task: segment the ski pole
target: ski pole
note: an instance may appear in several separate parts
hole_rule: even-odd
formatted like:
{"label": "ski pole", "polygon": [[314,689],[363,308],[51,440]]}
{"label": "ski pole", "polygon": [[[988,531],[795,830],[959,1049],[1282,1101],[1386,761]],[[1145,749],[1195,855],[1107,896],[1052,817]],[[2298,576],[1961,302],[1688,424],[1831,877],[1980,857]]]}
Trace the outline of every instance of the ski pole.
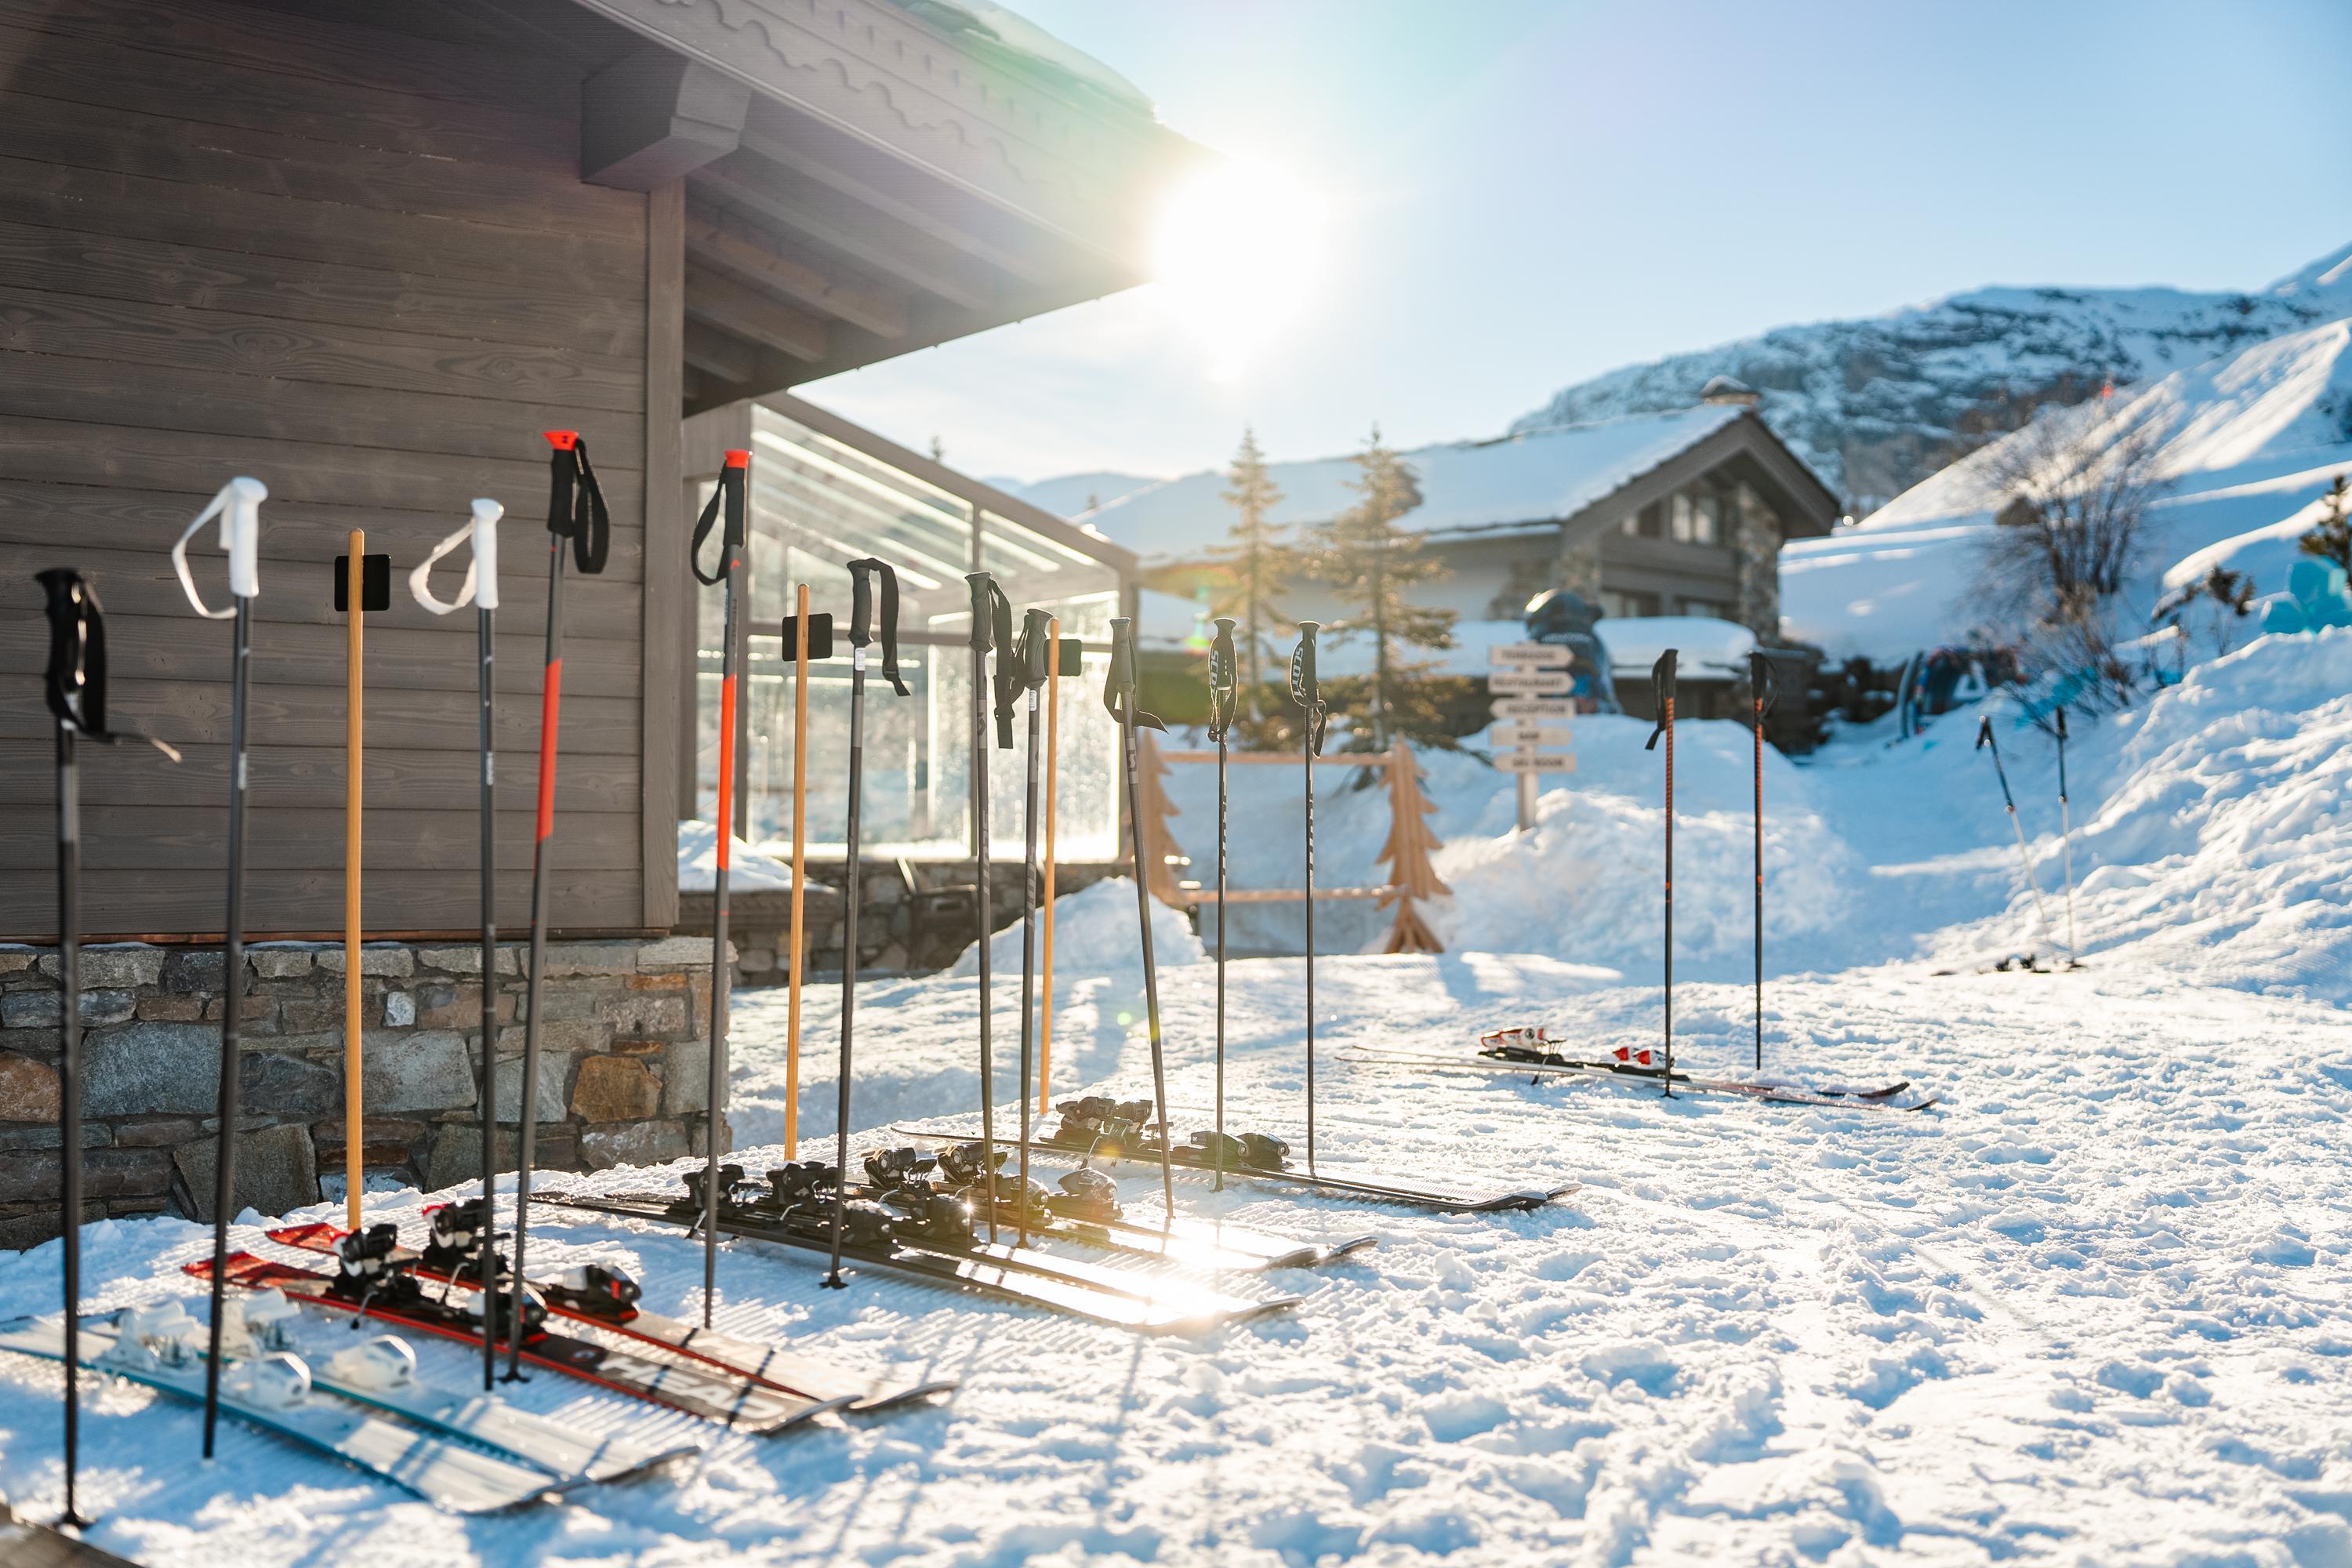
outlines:
{"label": "ski pole", "polygon": [[844,951],[837,1103],[836,1163],[827,1288],[845,1289],[840,1268],[845,1215],[855,1011],[855,988],[859,962],[859,929],[862,876],[860,868],[864,693],[868,646],[874,641],[875,577],[880,584],[880,637],[885,677],[900,698],[910,694],[898,671],[897,647],[898,590],[895,570],[877,558],[866,558],[847,563],[853,580],[852,652]]}
{"label": "ski pole", "polygon": [[1315,804],[1314,764],[1323,744],[1328,711],[1320,700],[1316,641],[1319,622],[1299,621],[1300,639],[1293,654],[1291,681],[1293,701],[1306,710],[1302,729],[1302,755],[1305,795],[1305,924],[1307,1142],[1308,1173],[1314,1174],[1316,1162],[1315,978]]}
{"label": "ski pole", "polygon": [[1763,935],[1764,927],[1763,800],[1764,715],[1770,701],[1771,673],[1769,658],[1759,649],[1751,649],[1748,657],[1752,702],[1754,809],[1754,882],[1755,1068],[1760,1073],[1762,1061]]}
{"label": "ski pole", "polygon": [[[729,884],[733,831],[737,672],[734,667],[740,578],[747,557],[746,493],[750,452],[727,450],[719,481],[698,521],[689,547],[689,565],[703,585],[724,584],[719,755],[715,818],[714,929],[706,1101],[706,1170],[703,1189],[704,1288],[703,1327],[711,1327],[715,1294],[718,1203],[718,1142],[723,1118],[727,1036],[731,992],[731,967],[727,956],[729,939]],[[720,564],[716,573],[705,574],[698,556],[704,541],[724,512]]]}
{"label": "ski pole", "polygon": [[2065,770],[2065,750],[2068,738],[2066,710],[2062,704],[2055,710],[2059,794],[2062,814],[2062,852],[2065,893],[2065,907],[2068,928],[2068,964],[2070,968],[2080,966],[2074,902],[2071,860],[2071,816]]}
{"label": "ski pole", "polygon": [[347,1226],[359,1230],[363,1190],[362,996],[363,668],[364,615],[389,609],[390,556],[368,556],[363,529],[349,531],[346,554],[337,559],[334,574],[334,605],[347,616],[346,797],[344,1036],[345,1039],[345,1160]]}
{"label": "ski pole", "polygon": [[1120,728],[1133,868],[1137,891],[1149,1038],[1152,1066],[1165,1215],[1172,1220],[1174,1213],[1171,1153],[1173,1133],[1167,1105],[1162,1037],[1150,918],[1150,897],[1145,865],[1144,831],[1140,800],[1139,727],[1165,732],[1165,725],[1157,716],[1140,710],[1137,701],[1139,686],[1133,621],[1121,617],[1110,620],[1111,654],[1103,700]]}
{"label": "ski pole", "polygon": [[1058,637],[1058,619],[1048,621],[1048,637],[1057,652],[1048,674],[1045,700],[1046,717],[1045,767],[1044,785],[1045,817],[1041,897],[1043,908],[1042,956],[1040,984],[1037,1113],[1044,1116],[1050,1108],[1050,1074],[1054,987],[1053,983],[1055,923],[1059,680],[1063,673],[1080,673],[1080,646],[1076,638],[1066,643]]}
{"label": "ski pole", "polygon": [[1981,717],[1975,749],[1990,749],[2008,815],[2011,823],[2024,873],[2045,939],[2055,947],[2054,934],[2031,860],[2019,816],[2000,755],[1991,723],[1991,716],[1988,714]]}
{"label": "ski pole", "polygon": [[[214,1240],[203,1457],[213,1458],[217,1420],[224,1301],[240,1093],[239,1046],[243,990],[243,858],[247,777],[247,731],[248,709],[251,605],[257,594],[258,506],[268,494],[260,480],[237,477],[222,488],[174,543],[171,552],[180,582],[195,612],[205,620],[233,619],[231,685],[231,771],[227,836],[227,884],[224,942],[224,1003],[215,1164]],[[206,605],[196,589],[185,555],[189,540],[215,516],[220,519],[219,543],[226,551],[233,607],[215,610]]]}
{"label": "ski pole", "polygon": [[1217,842],[1216,863],[1217,921],[1215,957],[1215,1190],[1222,1191],[1224,1165],[1224,1110],[1226,996],[1226,899],[1228,891],[1228,745],[1238,705],[1238,662],[1234,636],[1237,622],[1232,617],[1217,617],[1208,660],[1209,733],[1217,745]]}
{"label": "ski pole", "polygon": [[65,1509],[58,1523],[85,1528],[89,1521],[78,1511],[79,1237],[83,1181],[79,953],[79,937],[80,836],[78,735],[109,745],[125,738],[147,739],[174,763],[180,753],[160,740],[107,729],[105,711],[106,660],[102,610],[93,591],[76,570],[52,567],[36,574],[45,592],[51,635],[46,679],[46,703],[57,721],[58,949],[61,993],[59,1074],[62,1155],[61,1231],[65,1394],[63,1411]]}
{"label": "ski pole", "polygon": [[1678,651],[1668,647],[1657,659],[1651,673],[1658,716],[1644,750],[1654,750],[1662,733],[1665,737],[1664,773],[1664,1072],[1661,1081],[1666,1098],[1672,1098],[1674,1037],[1672,1021],[1673,964],[1674,771],[1675,740],[1674,728]]}
{"label": "ski pole", "polygon": [[[554,793],[560,751],[560,715],[563,637],[562,592],[566,540],[583,575],[599,574],[604,567],[609,543],[609,515],[583,437],[575,431],[544,432],[551,449],[549,510],[550,565],[531,900],[529,968],[525,991],[525,1037],[519,1105],[517,1210],[509,1324],[509,1348],[505,1381],[526,1381],[520,1360],[528,1298],[525,1264],[529,1196],[535,1153],[536,1102],[547,926],[546,885],[554,821]],[[485,1019],[485,1053],[491,1052],[495,1026]]]}
{"label": "ski pole", "polygon": [[804,886],[805,882],[808,706],[808,668],[812,658],[829,659],[832,656],[832,616],[811,616],[809,584],[796,584],[794,615],[784,621],[782,635],[793,644],[794,660],[793,822],[790,941],[792,945],[788,963],[788,1014],[784,1141],[788,1161],[798,1159],[797,1120],[802,994],[804,961]]}
{"label": "ski pole", "polygon": [[[494,1302],[498,1300],[492,1218],[495,1211],[495,1075],[497,1016],[496,845],[494,784],[494,616],[499,604],[497,529],[504,507],[493,499],[473,500],[469,523],[443,539],[408,576],[413,598],[435,616],[449,615],[470,602],[477,607],[479,792],[482,1056],[478,1076],[480,1114],[483,1228],[479,1263],[482,1313],[483,1386],[489,1391],[494,1381],[497,1352]],[[469,539],[473,552],[457,598],[445,604],[430,592],[429,576],[434,564]]]}
{"label": "ski pole", "polygon": [[991,1243],[995,1242],[997,1196],[993,1120],[992,1029],[992,1008],[991,847],[987,732],[991,691],[988,655],[993,648],[998,656],[993,690],[998,747],[1012,748],[1013,695],[1020,689],[1021,673],[1012,655],[1011,606],[992,574],[980,572],[967,574],[972,626],[970,642],[971,658],[971,797],[975,850],[980,1005],[979,1025],[980,1082],[982,1114],[983,1178]]}
{"label": "ski pole", "polygon": [[1023,910],[1022,1026],[1020,1075],[1019,1242],[1025,1247],[1030,1173],[1031,1110],[1029,1095],[1033,1073],[1033,1022],[1036,900],[1039,838],[1038,825],[1041,733],[1040,692],[1048,680],[1057,654],[1052,637],[1053,618],[1044,609],[1026,610],[1014,661],[1028,696],[1028,741],[1026,759]]}

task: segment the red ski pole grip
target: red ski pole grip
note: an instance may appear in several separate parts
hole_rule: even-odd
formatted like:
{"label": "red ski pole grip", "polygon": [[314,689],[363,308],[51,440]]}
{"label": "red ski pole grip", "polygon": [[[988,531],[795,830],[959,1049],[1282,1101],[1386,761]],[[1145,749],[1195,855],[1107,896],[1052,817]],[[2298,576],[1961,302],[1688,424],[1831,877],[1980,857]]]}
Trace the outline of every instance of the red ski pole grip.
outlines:
{"label": "red ski pole grip", "polygon": [[724,468],[737,469],[747,468],[751,458],[751,454],[748,450],[739,449],[730,449],[724,453]]}
{"label": "red ski pole grip", "polygon": [[555,450],[575,450],[580,441],[579,432],[571,430],[551,430],[543,432],[544,437]]}

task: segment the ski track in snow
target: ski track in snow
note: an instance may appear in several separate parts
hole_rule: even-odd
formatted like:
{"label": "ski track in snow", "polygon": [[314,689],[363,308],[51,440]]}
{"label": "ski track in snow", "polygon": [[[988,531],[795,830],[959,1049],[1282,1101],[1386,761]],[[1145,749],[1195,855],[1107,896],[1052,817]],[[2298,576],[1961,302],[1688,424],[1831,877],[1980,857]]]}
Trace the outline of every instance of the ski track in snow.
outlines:
{"label": "ski track in snow", "polygon": [[[2326,642],[2272,651],[2079,746],[2077,877],[2104,866],[2124,892],[2083,898],[2094,967],[2066,975],[1977,972],[2032,927],[2004,822],[1956,715],[1907,752],[1781,773],[1866,870],[1847,930],[1777,942],[1764,1005],[1767,1068],[1823,1080],[1909,1078],[1945,1100],[1923,1114],[1764,1107],[1614,1085],[1349,1065],[1348,1048],[1468,1049],[1478,1027],[1543,1021],[1588,1051],[1657,1037],[1654,981],[1615,963],[1475,952],[1321,961],[1317,1047],[1321,1160],[1452,1182],[1579,1179],[1583,1190],[1538,1213],[1445,1216],[1181,1181],[1179,1204],[1298,1235],[1380,1234],[1379,1248],[1347,1266],[1226,1281],[1237,1292],[1302,1294],[1297,1313],[1189,1342],[1158,1341],[874,1278],[826,1293],[807,1254],[730,1244],[719,1258],[720,1326],[964,1387],[945,1405],[755,1440],[712,1433],[702,1458],[515,1516],[463,1521],[230,1421],[215,1467],[197,1466],[198,1411],[129,1385],[86,1380],[83,1494],[102,1546],[172,1564],[859,1563],[968,1568],[1019,1563],[2118,1563],[2312,1568],[2352,1563],[2351,1027],[2326,964],[2293,968],[2294,942],[2325,954],[2345,926],[2338,747],[2347,701],[2322,690],[2296,726],[2225,715],[2239,746],[2199,741],[2225,679],[2326,685]],[[950,975],[863,987],[853,1121],[866,1148],[888,1121],[967,1110],[977,1100],[973,981]],[[1303,1141],[1303,963],[1295,958],[1236,962],[1229,988],[1228,1121]],[[1150,1082],[1137,973],[1114,967],[1062,982],[1054,1082],[1144,1096]],[[596,1257],[629,1267],[656,1310],[698,1310],[702,1252],[682,1234],[535,1210],[532,1272]],[[85,1271],[93,1309],[196,1291],[176,1269],[209,1248],[200,1226],[155,1219],[89,1226]],[[43,1517],[59,1495],[55,1367],[0,1357],[0,1491]],[[734,1124],[754,1171],[782,1157],[784,997],[760,991],[737,1009]],[[1675,992],[1679,1059],[1697,1072],[1749,1066],[1751,993],[1727,951]],[[1161,971],[1172,1101],[1198,1126],[1213,1102],[1213,969],[1188,962]],[[576,1425],[674,1434],[698,1426],[542,1373],[504,1393]],[[807,993],[802,1133],[831,1151],[837,987]],[[1532,940],[1615,961],[1655,919],[1648,903],[1529,921]],[[55,1243],[0,1264],[0,1312],[55,1310]],[[2158,921],[2148,890],[2210,885],[2231,927],[2217,937]],[[1011,1121],[1019,1046],[1017,976],[997,981],[999,1115]],[[419,1344],[429,1377],[462,1388],[476,1366],[464,1346]],[[2020,742],[2011,773],[2037,826],[2047,760]],[[2211,787],[2135,805],[2163,773],[2191,773]],[[1744,768],[1738,747],[1685,743],[1703,795],[1707,756]],[[301,1325],[322,1354],[352,1341],[339,1321]],[[1123,1179],[1131,1212],[1157,1205],[1156,1174]],[[641,1191],[667,1178],[621,1170],[585,1182]],[[1896,790],[1924,791],[1927,805],[1855,816]],[[415,1221],[423,1197],[379,1195],[379,1213]],[[2318,855],[2291,883],[2282,844]],[[2333,900],[2308,887],[2332,863]]]}

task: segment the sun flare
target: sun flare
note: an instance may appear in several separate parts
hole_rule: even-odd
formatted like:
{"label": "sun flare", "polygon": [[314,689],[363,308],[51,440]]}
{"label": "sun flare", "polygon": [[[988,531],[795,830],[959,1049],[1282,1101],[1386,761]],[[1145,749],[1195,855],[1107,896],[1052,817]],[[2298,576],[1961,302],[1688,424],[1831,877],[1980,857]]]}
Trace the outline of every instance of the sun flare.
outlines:
{"label": "sun flare", "polygon": [[1212,375],[1233,378],[1300,318],[1319,272],[1327,203],[1321,192],[1267,165],[1226,160],[1175,189],[1162,210],[1153,247],[1154,275],[1177,322],[1207,353]]}

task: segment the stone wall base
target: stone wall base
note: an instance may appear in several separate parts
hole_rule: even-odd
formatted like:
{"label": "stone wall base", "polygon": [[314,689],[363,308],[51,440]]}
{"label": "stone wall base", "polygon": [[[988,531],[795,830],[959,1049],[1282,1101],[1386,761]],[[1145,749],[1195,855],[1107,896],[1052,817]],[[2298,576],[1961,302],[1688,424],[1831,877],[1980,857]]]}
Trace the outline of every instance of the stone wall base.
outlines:
{"label": "stone wall base", "polygon": [[[534,1164],[574,1171],[670,1160],[700,1149],[707,1119],[711,946],[709,936],[550,944],[542,994]],[[209,1221],[214,1199],[225,964],[220,950],[124,943],[81,949],[85,1219],[166,1212]],[[485,1044],[479,945],[372,942],[362,949],[362,1163],[366,1179],[436,1190],[480,1175],[478,1079]],[[343,995],[346,952],[341,943],[268,942],[245,950],[236,1204],[271,1216],[341,1192],[345,1164]],[[0,946],[0,1247],[26,1247],[58,1234],[62,1164],[58,1066],[61,992],[55,949]],[[500,1168],[510,1171],[521,1092],[526,946],[501,944],[490,1028]]]}

